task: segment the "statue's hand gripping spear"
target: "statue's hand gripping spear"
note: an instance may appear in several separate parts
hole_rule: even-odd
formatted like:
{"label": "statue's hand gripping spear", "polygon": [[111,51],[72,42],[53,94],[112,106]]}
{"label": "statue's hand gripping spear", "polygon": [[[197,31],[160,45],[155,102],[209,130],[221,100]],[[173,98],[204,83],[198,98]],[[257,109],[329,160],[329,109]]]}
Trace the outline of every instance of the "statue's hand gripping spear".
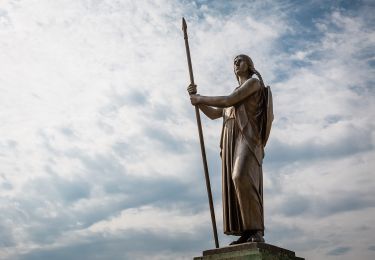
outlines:
{"label": "statue's hand gripping spear", "polygon": [[[199,108],[196,104],[195,110],[198,128],[200,143],[202,157],[203,163],[206,182],[206,186],[207,190],[210,209],[212,224],[215,243],[216,248],[219,248],[219,244],[218,240],[216,224],[213,202],[209,176],[206,156],[204,142],[202,129]],[[190,78],[190,82],[191,86],[194,86],[194,80],[191,60],[187,32],[187,26],[186,22],[184,18],[182,18],[182,29],[184,33],[184,37],[188,64]],[[188,92],[191,94],[196,94],[192,92]]]}

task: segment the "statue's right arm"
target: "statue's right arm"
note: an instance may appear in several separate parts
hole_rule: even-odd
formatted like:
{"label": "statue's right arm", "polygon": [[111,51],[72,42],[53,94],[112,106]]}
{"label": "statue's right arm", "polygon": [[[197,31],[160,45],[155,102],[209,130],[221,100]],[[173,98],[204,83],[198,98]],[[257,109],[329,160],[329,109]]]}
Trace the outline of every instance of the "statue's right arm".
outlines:
{"label": "statue's right arm", "polygon": [[211,107],[206,105],[200,104],[199,107],[202,112],[208,117],[212,120],[217,119],[221,117],[222,117],[223,112],[223,108],[219,108]]}
{"label": "statue's right arm", "polygon": [[[208,117],[212,120],[222,117],[223,112],[223,108],[217,108],[201,104],[200,103],[199,107],[202,112]],[[189,95],[193,95],[197,93],[197,86],[192,84],[190,84],[187,89],[189,94]]]}

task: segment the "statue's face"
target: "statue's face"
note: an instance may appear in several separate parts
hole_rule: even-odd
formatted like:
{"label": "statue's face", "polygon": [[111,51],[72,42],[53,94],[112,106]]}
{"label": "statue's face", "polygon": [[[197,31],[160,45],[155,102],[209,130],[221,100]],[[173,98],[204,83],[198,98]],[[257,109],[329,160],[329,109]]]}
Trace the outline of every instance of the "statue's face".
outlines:
{"label": "statue's face", "polygon": [[239,56],[234,59],[234,71],[237,76],[247,75],[249,70],[249,65],[243,57]]}

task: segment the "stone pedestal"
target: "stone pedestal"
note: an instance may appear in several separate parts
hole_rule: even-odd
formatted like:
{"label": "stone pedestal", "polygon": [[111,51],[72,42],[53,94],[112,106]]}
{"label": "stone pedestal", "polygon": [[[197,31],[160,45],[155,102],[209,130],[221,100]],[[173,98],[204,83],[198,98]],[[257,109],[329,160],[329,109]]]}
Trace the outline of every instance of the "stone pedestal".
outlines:
{"label": "stone pedestal", "polygon": [[214,249],[203,251],[203,256],[199,257],[195,257],[194,260],[257,260],[304,260],[304,258],[296,257],[294,252],[289,250],[268,244],[264,243],[245,243],[243,244],[230,246]]}

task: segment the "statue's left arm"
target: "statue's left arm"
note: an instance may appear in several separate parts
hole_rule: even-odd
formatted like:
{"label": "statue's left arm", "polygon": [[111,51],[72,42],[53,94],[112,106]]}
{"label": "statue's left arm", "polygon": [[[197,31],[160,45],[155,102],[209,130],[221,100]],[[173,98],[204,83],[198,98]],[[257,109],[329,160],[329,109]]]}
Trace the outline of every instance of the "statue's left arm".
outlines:
{"label": "statue's left arm", "polygon": [[238,88],[228,96],[209,96],[191,95],[190,98],[193,105],[197,105],[201,104],[209,106],[220,107],[229,107],[234,105],[242,101],[252,94],[259,90],[261,86],[259,80],[254,78],[250,78]]}

